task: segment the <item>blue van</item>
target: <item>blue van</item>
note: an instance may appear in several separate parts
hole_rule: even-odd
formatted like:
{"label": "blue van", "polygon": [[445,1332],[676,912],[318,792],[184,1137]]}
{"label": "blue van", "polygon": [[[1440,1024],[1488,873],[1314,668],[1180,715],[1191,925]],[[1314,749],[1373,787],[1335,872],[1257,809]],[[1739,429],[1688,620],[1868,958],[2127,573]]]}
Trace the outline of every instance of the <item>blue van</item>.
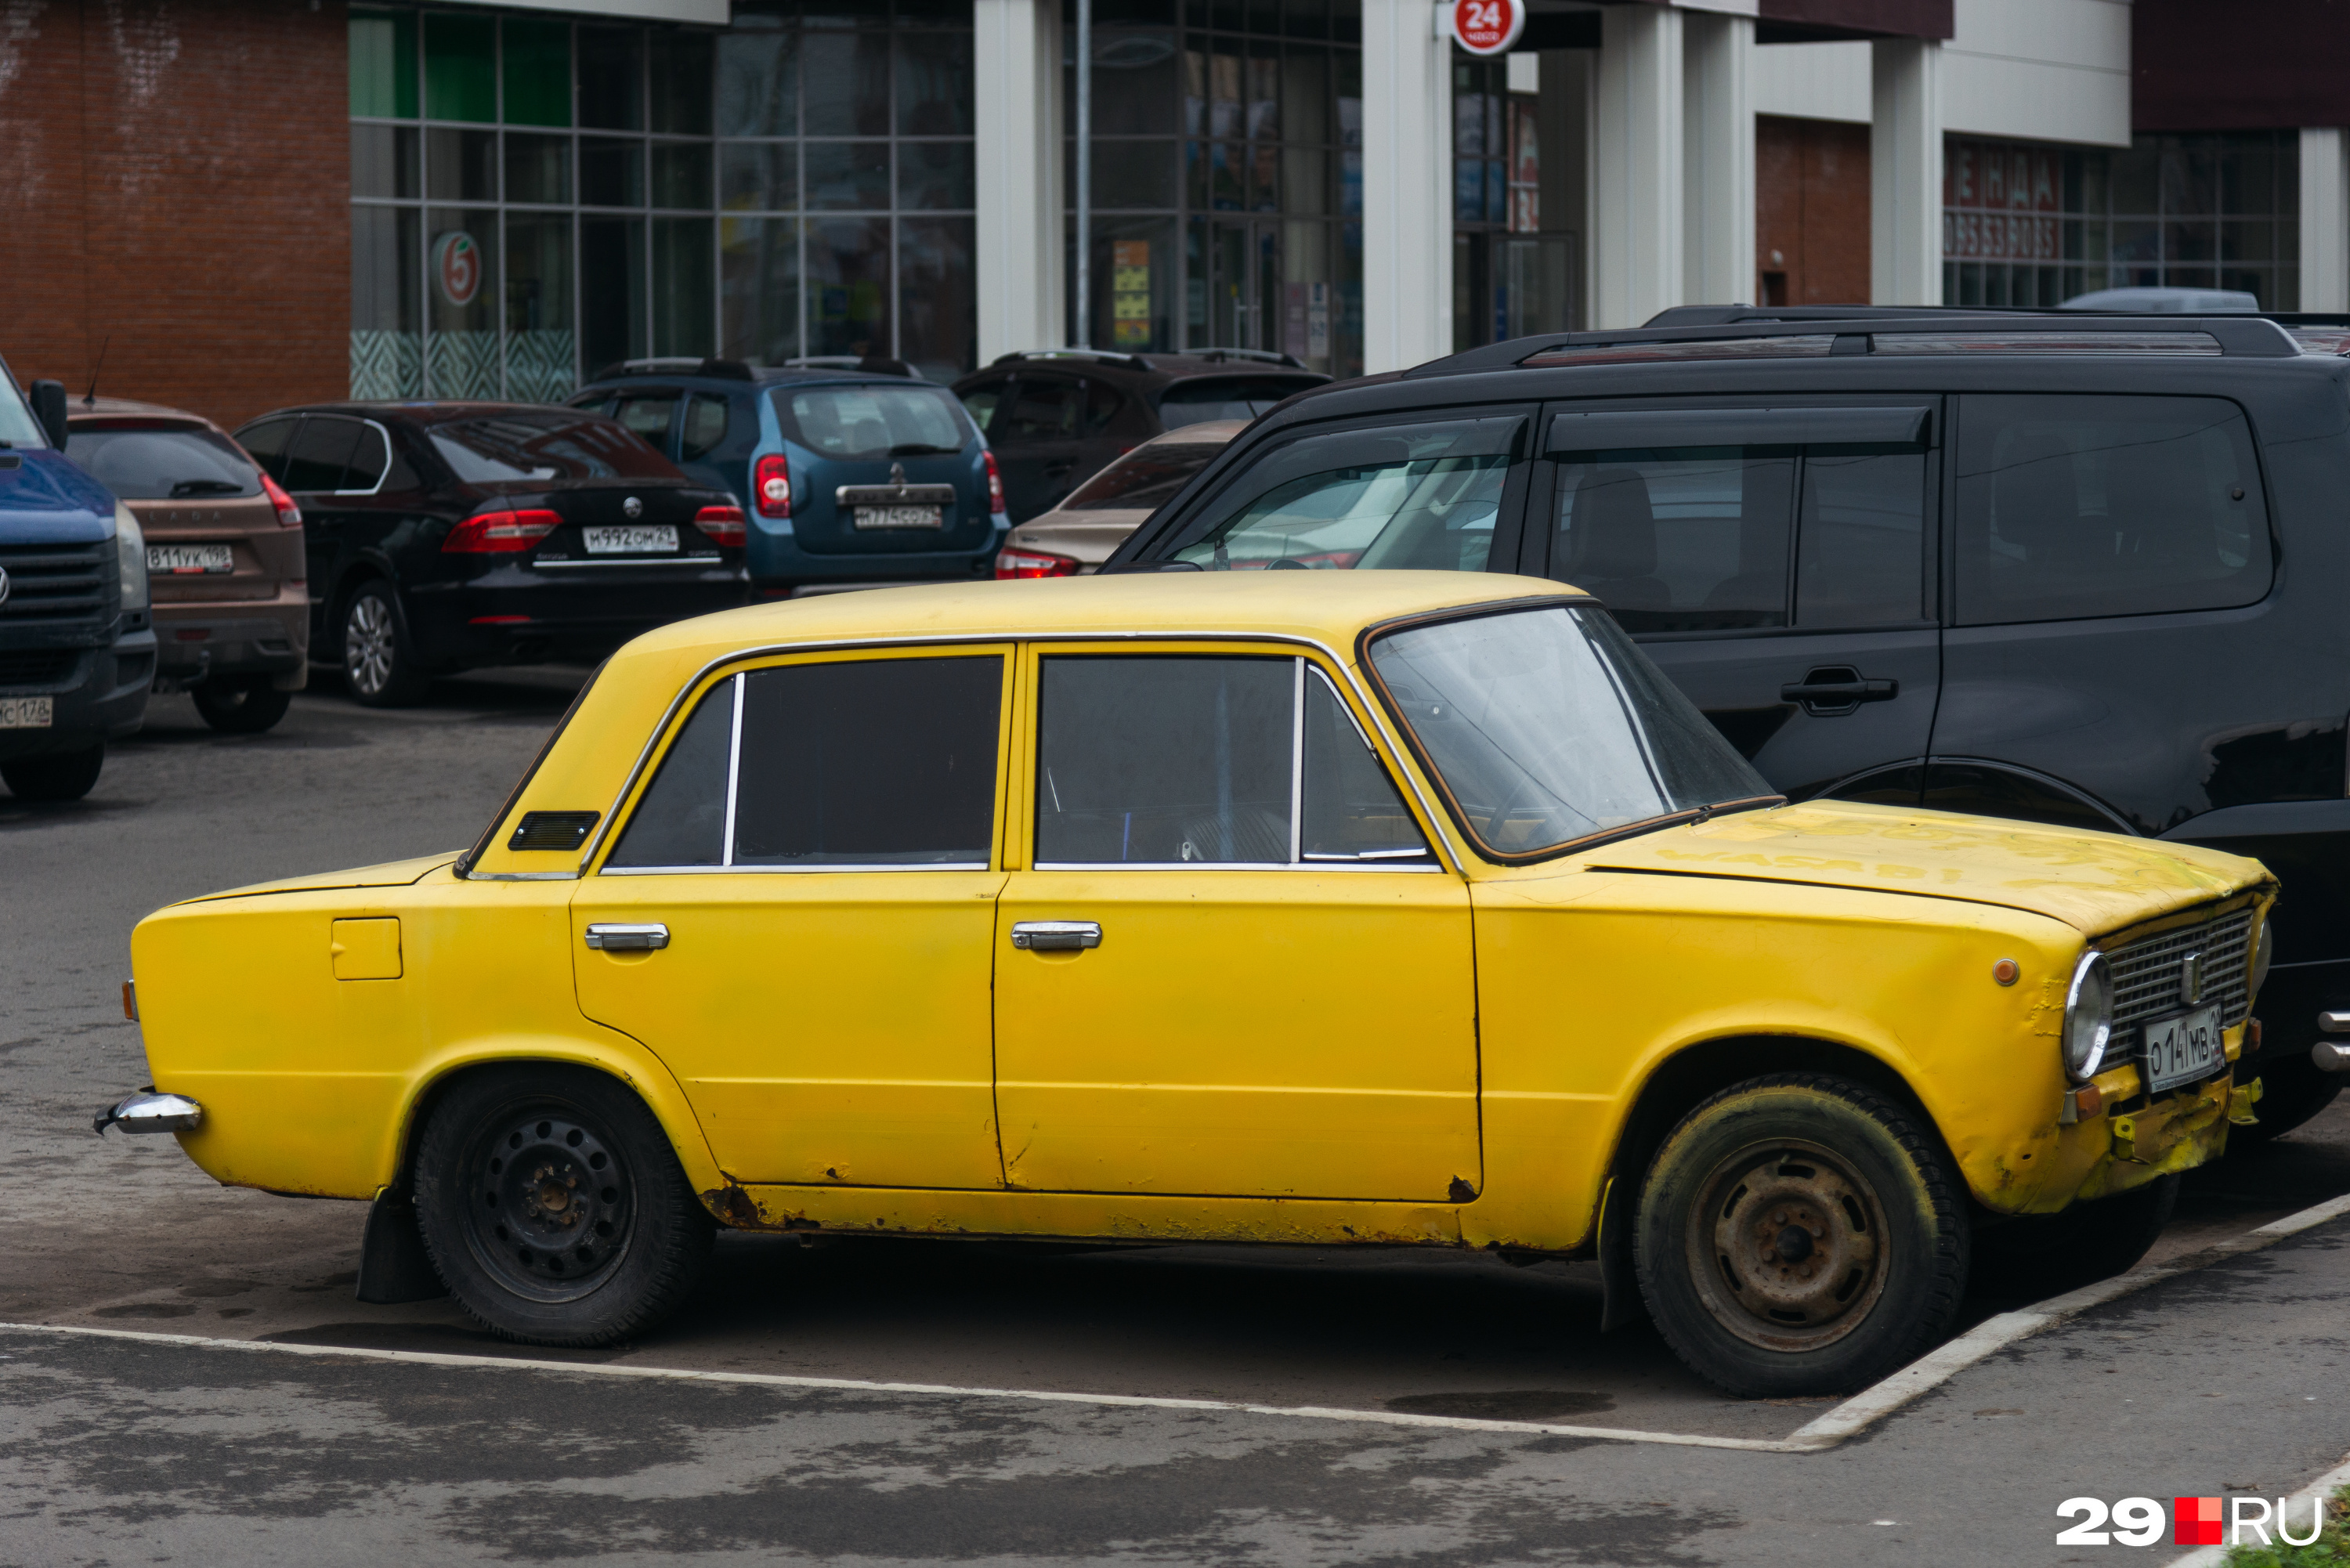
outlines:
{"label": "blue van", "polygon": [[79,799],[95,786],[108,743],[139,730],[156,665],[156,642],[150,620],[145,545],[137,521],[106,488],[63,455],[67,434],[66,394],[59,381],[36,380],[28,396],[0,362],[0,780],[19,799],[53,802]]}
{"label": "blue van", "polygon": [[733,492],[749,518],[745,560],[754,591],[772,597],[800,590],[922,580],[986,578],[1009,524],[998,471],[980,430],[947,388],[904,376],[819,367],[756,369],[728,359],[648,359],[608,367],[568,402],[613,417],[651,443],[694,478]]}

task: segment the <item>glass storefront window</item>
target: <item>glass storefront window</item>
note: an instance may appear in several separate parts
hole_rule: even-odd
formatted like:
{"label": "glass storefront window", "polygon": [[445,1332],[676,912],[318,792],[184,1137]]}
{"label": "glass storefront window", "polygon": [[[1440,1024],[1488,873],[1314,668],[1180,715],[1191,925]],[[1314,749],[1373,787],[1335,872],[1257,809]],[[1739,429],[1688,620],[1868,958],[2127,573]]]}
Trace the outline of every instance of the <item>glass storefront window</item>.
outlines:
{"label": "glass storefront window", "polygon": [[353,264],[350,381],[354,397],[470,396],[556,400],[607,365],[630,357],[718,354],[764,364],[816,352],[898,357],[941,379],[969,369],[976,358],[971,0],[742,1],[724,32],[410,8],[353,9],[349,20]]}

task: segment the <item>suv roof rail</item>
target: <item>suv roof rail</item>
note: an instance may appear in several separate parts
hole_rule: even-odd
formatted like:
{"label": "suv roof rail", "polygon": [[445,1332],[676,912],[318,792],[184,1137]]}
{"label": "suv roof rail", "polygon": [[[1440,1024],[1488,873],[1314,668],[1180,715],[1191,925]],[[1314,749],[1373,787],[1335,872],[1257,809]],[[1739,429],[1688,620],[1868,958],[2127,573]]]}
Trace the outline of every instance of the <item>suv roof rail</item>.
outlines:
{"label": "suv roof rail", "polygon": [[1140,356],[1123,352],[1086,348],[1061,348],[1013,351],[1000,356],[991,363],[994,365],[1014,364],[1029,360],[1076,359],[1112,365],[1145,371],[1154,369],[1150,361]]}
{"label": "suv roof rail", "polygon": [[844,370],[915,379],[922,379],[910,364],[892,358],[866,355],[817,355],[794,357],[786,359],[778,367],[766,372],[770,377],[777,370]]}
{"label": "suv roof rail", "polygon": [[[1885,314],[1556,334],[1504,341],[1433,360],[1403,372],[1405,379],[1502,370],[1544,361],[1541,368],[1643,358],[1845,356],[1929,352],[2033,352],[2210,353],[2231,357],[2300,358],[2303,348],[2280,326],[2262,316],[2245,314],[2121,316],[2068,312],[2003,314],[1920,311]],[[1838,322],[1848,322],[1854,330],[1833,331]],[[2042,345],[2020,341],[2045,337]]]}
{"label": "suv roof rail", "polygon": [[1211,347],[1184,350],[1184,357],[1212,361],[1238,359],[1303,369],[1306,368],[1302,362],[1287,353],[1239,348]]}
{"label": "suv roof rail", "polygon": [[751,381],[755,379],[750,366],[740,361],[712,358],[669,357],[629,359],[605,366],[588,379],[591,382],[635,375],[690,375]]}
{"label": "suv roof rail", "polygon": [[1668,307],[1643,322],[1641,329],[1700,326],[1907,318],[1924,316],[1980,317],[2058,316],[2075,320],[2086,313],[2047,307],[1924,306],[1852,305],[1759,306],[1734,303],[1726,305],[1693,305]]}

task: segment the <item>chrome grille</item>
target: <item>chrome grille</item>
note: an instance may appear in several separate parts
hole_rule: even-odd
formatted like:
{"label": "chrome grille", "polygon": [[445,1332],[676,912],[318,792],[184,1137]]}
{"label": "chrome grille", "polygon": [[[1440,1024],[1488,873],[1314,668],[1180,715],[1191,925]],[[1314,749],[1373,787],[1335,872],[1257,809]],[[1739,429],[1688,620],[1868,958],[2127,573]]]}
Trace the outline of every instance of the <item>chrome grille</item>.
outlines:
{"label": "chrome grille", "polygon": [[2241,1023],[2249,1013],[2247,947],[2253,913],[2249,907],[2195,926],[2179,928],[2107,952],[2115,991],[2115,1032],[2188,1010],[2181,988],[2183,961],[2190,954],[2201,954],[2203,972],[2202,1000],[2194,1006],[2220,1005],[2225,1026]]}

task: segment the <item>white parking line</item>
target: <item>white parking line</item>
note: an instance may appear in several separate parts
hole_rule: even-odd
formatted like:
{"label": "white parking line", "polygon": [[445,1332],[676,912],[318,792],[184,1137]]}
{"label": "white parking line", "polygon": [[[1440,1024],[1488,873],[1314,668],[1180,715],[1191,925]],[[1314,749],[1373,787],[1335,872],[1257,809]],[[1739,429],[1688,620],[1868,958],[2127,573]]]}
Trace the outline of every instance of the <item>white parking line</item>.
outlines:
{"label": "white parking line", "polygon": [[[629,1366],[198,1336],[77,1325],[0,1322],[0,1333],[40,1334],[227,1350],[363,1359],[431,1366],[821,1390],[1197,1411],[1224,1411],[1284,1417],[1414,1428],[1535,1435],[1773,1453],[1810,1453],[1832,1449],[1993,1353],[2064,1322],[2081,1312],[2220,1261],[2252,1251],[2350,1212],[2350,1195],[2295,1213],[2172,1262],[2137,1270],[2023,1309],[1996,1315],[1779,1440],[1317,1407],[1292,1407],[1202,1399],[925,1384]],[[2350,1482],[2350,1465],[2314,1483],[2311,1490]],[[2219,1561],[2198,1554],[2180,1560],[2172,1568]]]}

